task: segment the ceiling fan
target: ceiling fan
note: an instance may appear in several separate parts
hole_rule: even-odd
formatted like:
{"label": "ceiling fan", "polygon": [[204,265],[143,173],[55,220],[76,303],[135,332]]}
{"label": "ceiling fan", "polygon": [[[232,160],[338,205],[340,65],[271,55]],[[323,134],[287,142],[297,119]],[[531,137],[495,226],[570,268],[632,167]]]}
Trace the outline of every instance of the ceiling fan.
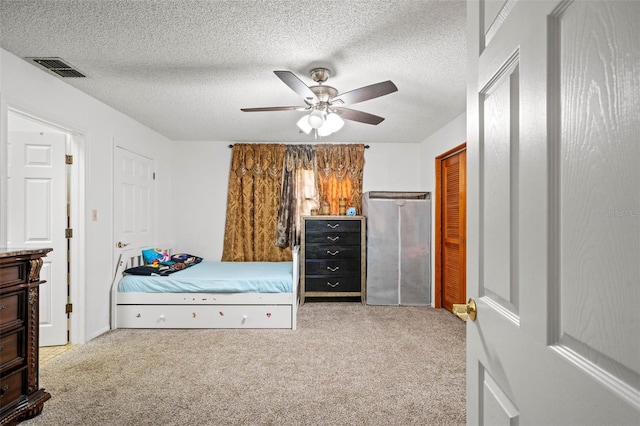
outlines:
{"label": "ceiling fan", "polygon": [[325,68],[313,68],[310,73],[311,78],[319,84],[308,86],[294,74],[289,71],[273,71],[277,76],[289,87],[303,98],[307,106],[291,106],[248,108],[240,108],[245,112],[286,111],[309,111],[309,115],[301,118],[298,122],[298,126],[307,134],[314,130],[315,136],[326,136],[340,129],[344,123],[342,119],[350,120],[372,125],[376,125],[382,122],[385,118],[376,115],[348,108],[344,106],[372,99],[392,93],[398,90],[394,83],[390,80],[363,87],[339,94],[336,88],[321,83],[326,82],[330,75],[330,71]]}

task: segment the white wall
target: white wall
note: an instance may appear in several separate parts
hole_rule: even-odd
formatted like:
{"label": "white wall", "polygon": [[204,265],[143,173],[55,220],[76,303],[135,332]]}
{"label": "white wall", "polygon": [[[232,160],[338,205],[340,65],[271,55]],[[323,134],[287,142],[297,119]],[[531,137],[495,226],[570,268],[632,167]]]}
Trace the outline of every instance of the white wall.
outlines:
{"label": "white wall", "polygon": [[232,150],[228,147],[230,143],[217,141],[181,141],[174,144],[173,182],[174,192],[173,222],[179,231],[175,235],[175,249],[180,252],[185,252],[211,260],[221,260],[226,212],[227,192],[230,163]]}
{"label": "white wall", "polygon": [[[10,108],[32,115],[79,135],[80,145],[80,156],[84,158],[84,174],[79,185],[84,186],[81,217],[77,226],[80,231],[73,234],[81,241],[76,268],[78,287],[71,289],[76,298],[72,318],[72,342],[80,342],[91,339],[109,329],[109,292],[114,272],[113,255],[115,250],[113,236],[113,146],[117,144],[133,151],[154,157],[157,176],[155,193],[163,195],[155,198],[156,223],[169,226],[156,227],[156,243],[173,239],[171,190],[172,160],[169,140],[121,113],[72,87],[61,79],[42,71],[0,48],[0,86],[2,90],[0,102],[0,175],[2,195],[0,199],[0,222],[5,221],[7,208],[6,192],[7,162],[6,157],[8,112]],[[6,244],[6,222],[0,226],[0,244]],[[92,208],[98,210],[98,221],[90,222]],[[78,158],[78,164],[82,167],[82,158]]]}
{"label": "white wall", "polygon": [[365,151],[365,165],[363,181],[363,192],[372,191],[425,191],[420,182],[420,145],[411,143],[371,143],[369,149]]}
{"label": "white wall", "polygon": [[435,242],[434,238],[435,222],[435,203],[433,198],[435,194],[435,158],[440,155],[461,144],[466,142],[466,112],[465,112],[444,126],[426,139],[420,144],[421,152],[420,156],[421,160],[421,173],[420,180],[425,191],[431,192],[432,196],[432,228],[431,248],[432,258],[431,262],[432,276],[431,280],[432,284],[432,303],[435,303],[435,260],[433,256],[435,252]]}

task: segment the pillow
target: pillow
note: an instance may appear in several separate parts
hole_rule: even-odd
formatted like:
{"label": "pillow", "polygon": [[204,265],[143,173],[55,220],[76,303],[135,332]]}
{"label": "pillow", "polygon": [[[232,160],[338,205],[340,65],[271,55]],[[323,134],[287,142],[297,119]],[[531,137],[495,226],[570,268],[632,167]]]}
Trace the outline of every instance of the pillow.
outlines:
{"label": "pillow", "polygon": [[164,268],[160,268],[155,266],[149,265],[145,265],[143,266],[138,266],[126,269],[124,272],[125,275],[139,275],[143,276],[162,275],[165,271],[169,269],[168,267]]}
{"label": "pillow", "polygon": [[171,261],[171,256],[167,252],[162,250],[158,248],[152,248],[148,249],[142,250],[142,254],[145,264],[159,264]]}

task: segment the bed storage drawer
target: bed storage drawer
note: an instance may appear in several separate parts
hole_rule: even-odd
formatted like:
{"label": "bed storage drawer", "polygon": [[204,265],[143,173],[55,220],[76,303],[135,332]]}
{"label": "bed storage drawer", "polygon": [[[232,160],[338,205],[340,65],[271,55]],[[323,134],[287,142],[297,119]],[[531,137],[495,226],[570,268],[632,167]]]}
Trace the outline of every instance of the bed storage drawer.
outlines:
{"label": "bed storage drawer", "polygon": [[292,328],[292,307],[285,305],[261,305],[249,306],[227,305],[199,305],[195,306],[179,305],[118,305],[117,309],[118,327],[127,328]]}

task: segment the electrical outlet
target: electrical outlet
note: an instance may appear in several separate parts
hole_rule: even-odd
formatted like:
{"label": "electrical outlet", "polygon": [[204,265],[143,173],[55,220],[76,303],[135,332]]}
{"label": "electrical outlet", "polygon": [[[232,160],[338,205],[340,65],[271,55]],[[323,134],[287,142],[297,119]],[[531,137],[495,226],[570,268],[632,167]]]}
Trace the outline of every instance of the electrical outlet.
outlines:
{"label": "electrical outlet", "polygon": [[92,212],[92,221],[96,222],[98,220],[97,217],[97,209],[93,209]]}

